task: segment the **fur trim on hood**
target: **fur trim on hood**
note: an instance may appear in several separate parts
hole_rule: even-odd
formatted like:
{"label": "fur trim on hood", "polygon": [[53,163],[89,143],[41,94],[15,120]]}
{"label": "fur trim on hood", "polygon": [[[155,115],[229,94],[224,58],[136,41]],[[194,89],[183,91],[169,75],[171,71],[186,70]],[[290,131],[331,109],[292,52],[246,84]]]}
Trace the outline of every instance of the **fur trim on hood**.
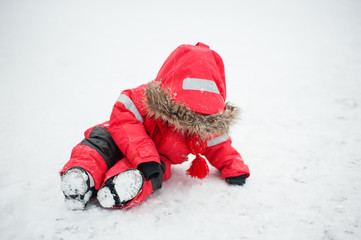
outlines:
{"label": "fur trim on hood", "polygon": [[238,118],[240,112],[239,108],[229,103],[226,103],[224,112],[220,112],[212,115],[202,115],[190,110],[183,102],[182,104],[172,101],[171,94],[165,90],[161,88],[160,82],[152,82],[147,85],[145,91],[146,99],[143,101],[147,109],[148,116],[158,119],[164,120],[175,127],[175,130],[183,134],[193,135],[196,134],[203,140],[229,133],[230,126],[235,123]]}

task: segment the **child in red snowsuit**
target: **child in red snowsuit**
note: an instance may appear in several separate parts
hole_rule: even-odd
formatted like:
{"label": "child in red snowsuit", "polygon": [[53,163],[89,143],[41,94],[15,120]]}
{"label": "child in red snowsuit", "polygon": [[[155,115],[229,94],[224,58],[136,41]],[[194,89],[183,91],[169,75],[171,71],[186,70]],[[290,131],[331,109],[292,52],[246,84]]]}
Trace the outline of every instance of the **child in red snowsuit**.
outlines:
{"label": "child in red snowsuit", "polygon": [[154,191],[161,187],[163,181],[171,177],[171,165],[183,163],[190,153],[196,155],[187,174],[193,177],[203,178],[208,175],[209,169],[204,157],[216,168],[221,172],[222,178],[231,184],[243,185],[249,174],[249,169],[244,163],[240,155],[231,145],[231,139],[228,134],[230,126],[235,122],[238,112],[238,108],[226,102],[226,86],[223,61],[219,55],[204,44],[199,43],[195,45],[181,45],[167,58],[154,81],[136,88],[123,91],[115,104],[109,121],[103,123],[89,129],[85,133],[85,139],[73,149],[70,159],[61,171],[61,186],[68,207],[72,209],[83,209],[90,198],[96,194],[101,205],[108,208],[119,207],[131,207],[141,202]]}

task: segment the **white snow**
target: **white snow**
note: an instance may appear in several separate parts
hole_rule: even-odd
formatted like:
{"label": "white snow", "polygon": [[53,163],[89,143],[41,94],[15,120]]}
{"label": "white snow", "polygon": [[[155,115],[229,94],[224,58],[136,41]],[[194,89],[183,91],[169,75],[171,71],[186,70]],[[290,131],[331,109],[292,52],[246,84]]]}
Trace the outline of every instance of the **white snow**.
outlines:
{"label": "white snow", "polygon": [[[5,0],[0,2],[0,216],[0,239],[261,239],[361,239],[361,2],[356,0],[304,1],[189,1],[93,1]],[[251,170],[251,175],[244,187],[230,186],[220,179],[220,175],[213,167],[209,177],[202,181],[184,175],[189,163],[174,167],[172,178],[163,184],[163,188],[155,193],[140,205],[125,211],[102,208],[96,200],[91,200],[85,211],[70,211],[65,208],[58,172],[69,158],[72,147],[82,140],[84,130],[108,119],[114,102],[123,89],[131,88],[152,80],[166,58],[179,44],[204,42],[219,53],[225,61],[228,95],[228,99],[242,108],[242,119],[232,130],[233,145],[239,150]]]}
{"label": "white snow", "polygon": [[128,201],[134,198],[140,191],[143,185],[143,176],[140,172],[139,170],[128,170],[116,176],[113,180],[114,186],[117,193],[119,197],[120,202],[123,202]]}
{"label": "white snow", "polygon": [[[118,196],[120,202],[126,202],[132,199],[137,196],[137,194],[141,191],[143,184],[143,176],[139,170],[135,169],[131,169],[115,176],[113,179],[114,188]],[[103,186],[97,193],[97,198],[101,206],[107,208],[112,208],[115,204],[115,200],[108,186]]]}
{"label": "white snow", "polygon": [[65,201],[65,205],[68,210],[84,210],[88,201],[89,201],[92,195],[92,191],[89,191],[84,194],[84,199],[80,199],[78,198],[76,199],[72,198],[68,198],[68,197],[64,199]]}
{"label": "white snow", "polygon": [[115,200],[109,188],[110,187],[104,186],[97,192],[97,199],[100,205],[105,208],[112,208],[115,204]]}
{"label": "white snow", "polygon": [[88,174],[84,172],[79,169],[72,169],[68,171],[61,178],[61,190],[66,193],[66,195],[70,196],[71,195],[82,195],[87,191],[89,186],[88,186],[87,182],[88,178]]}
{"label": "white snow", "polygon": [[90,187],[94,187],[94,181],[91,175],[88,173],[76,168],[73,168],[65,172],[61,177],[61,183],[60,181],[61,190],[65,196],[65,204],[69,210],[75,210],[84,209],[87,203],[90,199],[92,195],[92,190],[89,190]]}

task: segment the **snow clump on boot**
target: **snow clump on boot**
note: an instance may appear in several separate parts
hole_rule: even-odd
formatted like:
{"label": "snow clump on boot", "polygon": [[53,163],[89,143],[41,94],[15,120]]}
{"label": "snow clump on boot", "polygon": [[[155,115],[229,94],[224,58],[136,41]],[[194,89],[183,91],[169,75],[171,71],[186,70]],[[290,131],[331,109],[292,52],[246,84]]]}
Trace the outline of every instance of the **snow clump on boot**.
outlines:
{"label": "snow clump on boot", "polygon": [[129,169],[119,174],[114,177],[107,180],[103,186],[98,192],[97,196],[98,200],[102,207],[106,208],[119,207],[123,206],[137,196],[140,192],[143,186],[144,181],[142,173],[136,169]]}
{"label": "snow clump on boot", "polygon": [[83,210],[91,197],[93,193],[94,189],[94,181],[91,175],[86,171],[82,168],[78,167],[74,167],[66,171],[61,177],[61,189],[65,197],[65,203],[67,208],[71,210]]}

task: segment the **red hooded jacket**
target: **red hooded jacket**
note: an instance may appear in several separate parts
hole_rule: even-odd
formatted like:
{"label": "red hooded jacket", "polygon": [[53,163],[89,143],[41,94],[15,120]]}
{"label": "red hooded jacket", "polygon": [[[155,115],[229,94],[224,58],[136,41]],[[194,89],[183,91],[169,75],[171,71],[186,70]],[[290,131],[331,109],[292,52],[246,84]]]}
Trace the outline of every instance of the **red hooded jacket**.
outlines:
{"label": "red hooded jacket", "polygon": [[116,144],[136,169],[140,163],[153,162],[160,163],[160,159],[165,159],[174,164],[180,164],[187,160],[187,156],[191,153],[204,155],[212,165],[221,171],[223,178],[244,175],[249,176],[249,169],[244,163],[239,153],[232,147],[228,129],[237,118],[238,108],[225,102],[226,96],[226,86],[223,62],[219,55],[204,44],[199,43],[195,45],[181,45],[169,56],[161,68],[155,80],[149,83],[136,88],[123,91],[114,106],[109,123],[109,130]]}

